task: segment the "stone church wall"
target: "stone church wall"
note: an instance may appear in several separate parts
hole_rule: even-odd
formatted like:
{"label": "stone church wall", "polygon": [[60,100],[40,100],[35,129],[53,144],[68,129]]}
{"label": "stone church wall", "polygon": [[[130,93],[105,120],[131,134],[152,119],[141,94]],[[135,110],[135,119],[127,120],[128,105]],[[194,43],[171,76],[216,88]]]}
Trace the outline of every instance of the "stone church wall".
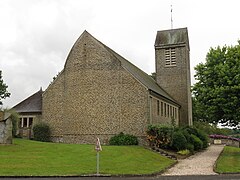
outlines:
{"label": "stone church wall", "polygon": [[121,62],[111,53],[107,49],[106,47],[88,34],[84,33],[73,47],[67,59],[63,72],[46,91],[43,96],[43,120],[49,123],[53,131],[53,140],[68,143],[95,143],[96,137],[99,137],[103,143],[107,143],[110,137],[121,132],[127,133],[142,137],[145,133],[148,115],[148,110],[147,106],[148,98],[148,90],[141,84],[126,70],[121,66]]}
{"label": "stone church wall", "polygon": [[62,129],[64,128],[63,125],[63,115],[64,110],[63,107],[63,103],[64,97],[63,99],[64,87],[64,78],[63,73],[60,73],[55,81],[52,82],[52,83],[43,94],[42,113],[42,115],[43,121],[49,124],[51,128],[52,134],[55,137],[62,137],[62,133],[63,133]]}

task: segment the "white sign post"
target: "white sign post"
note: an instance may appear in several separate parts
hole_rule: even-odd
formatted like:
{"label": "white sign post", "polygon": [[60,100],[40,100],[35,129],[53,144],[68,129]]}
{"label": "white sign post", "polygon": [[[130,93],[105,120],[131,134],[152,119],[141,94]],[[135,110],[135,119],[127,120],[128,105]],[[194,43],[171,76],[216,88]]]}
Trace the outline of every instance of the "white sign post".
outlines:
{"label": "white sign post", "polygon": [[99,172],[99,155],[100,157],[99,152],[102,151],[101,144],[100,145],[100,140],[101,139],[97,138],[95,149],[97,152],[97,169],[96,167],[97,171],[97,174],[95,175],[99,176],[100,175]]}

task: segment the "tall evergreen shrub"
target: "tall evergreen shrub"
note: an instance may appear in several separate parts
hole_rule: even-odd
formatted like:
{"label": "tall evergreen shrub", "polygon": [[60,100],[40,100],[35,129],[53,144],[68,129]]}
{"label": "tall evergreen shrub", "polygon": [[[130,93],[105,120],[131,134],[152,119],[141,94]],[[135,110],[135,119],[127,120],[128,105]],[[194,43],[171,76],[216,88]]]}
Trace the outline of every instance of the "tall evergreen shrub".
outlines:
{"label": "tall evergreen shrub", "polygon": [[51,133],[49,125],[48,125],[45,123],[41,122],[41,123],[34,125],[33,129],[34,139],[34,140],[39,141],[46,142],[50,142],[50,137]]}
{"label": "tall evergreen shrub", "polygon": [[203,142],[200,140],[201,139],[196,136],[197,135],[191,134],[191,141],[190,139],[192,145],[193,143],[194,146],[194,150],[197,151],[201,150],[203,147]]}
{"label": "tall evergreen shrub", "polygon": [[185,137],[182,132],[178,131],[179,132],[174,132],[172,138],[172,148],[178,151],[180,150],[184,150],[186,149],[187,141]]}

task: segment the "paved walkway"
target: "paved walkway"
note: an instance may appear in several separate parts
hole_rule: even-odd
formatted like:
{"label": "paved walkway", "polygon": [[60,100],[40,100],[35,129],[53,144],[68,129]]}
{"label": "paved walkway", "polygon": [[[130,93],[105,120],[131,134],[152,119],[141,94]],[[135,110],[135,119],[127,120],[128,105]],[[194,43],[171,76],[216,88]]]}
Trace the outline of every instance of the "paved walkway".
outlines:
{"label": "paved walkway", "polygon": [[213,169],[214,164],[220,154],[223,149],[224,145],[211,145],[208,149],[202,152],[196,153],[195,155],[191,156],[188,158],[181,160],[173,167],[168,170],[164,173],[162,175],[164,176],[171,175],[214,175],[218,174],[214,172]]}

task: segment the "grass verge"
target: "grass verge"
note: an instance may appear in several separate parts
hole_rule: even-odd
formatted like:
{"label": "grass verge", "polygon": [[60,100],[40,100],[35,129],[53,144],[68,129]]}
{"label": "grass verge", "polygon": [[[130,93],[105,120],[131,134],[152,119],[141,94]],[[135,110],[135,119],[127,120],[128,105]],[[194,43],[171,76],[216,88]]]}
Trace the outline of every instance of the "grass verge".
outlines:
{"label": "grass verge", "polygon": [[[21,139],[14,139],[14,145],[0,146],[0,176],[70,176],[92,174],[96,174],[96,153],[94,149],[94,145],[65,144],[53,143],[46,143]],[[103,150],[100,154],[100,174],[110,174],[114,175],[133,174],[133,175],[140,174],[150,174],[159,172],[172,165],[175,161],[172,160],[139,146],[103,146]]]}
{"label": "grass verge", "polygon": [[219,173],[240,173],[240,148],[233,147],[227,146],[225,146],[223,151],[218,159],[216,164],[215,171]]}

